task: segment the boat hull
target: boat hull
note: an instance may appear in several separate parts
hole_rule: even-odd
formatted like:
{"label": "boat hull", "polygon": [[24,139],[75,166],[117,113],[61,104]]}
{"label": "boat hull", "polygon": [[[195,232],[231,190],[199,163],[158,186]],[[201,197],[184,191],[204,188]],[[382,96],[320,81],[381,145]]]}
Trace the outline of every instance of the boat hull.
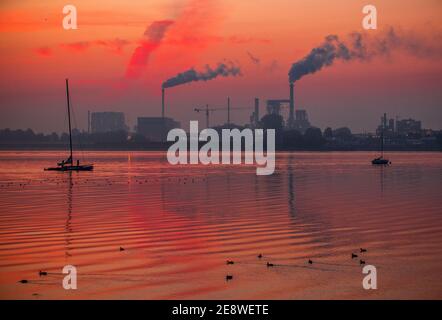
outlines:
{"label": "boat hull", "polygon": [[375,158],[377,159],[373,159],[372,162],[373,165],[386,165],[390,164],[390,161],[387,159],[379,158]]}
{"label": "boat hull", "polygon": [[45,168],[45,171],[92,171],[93,169],[93,165],[74,165],[70,166],[59,166],[55,167]]}

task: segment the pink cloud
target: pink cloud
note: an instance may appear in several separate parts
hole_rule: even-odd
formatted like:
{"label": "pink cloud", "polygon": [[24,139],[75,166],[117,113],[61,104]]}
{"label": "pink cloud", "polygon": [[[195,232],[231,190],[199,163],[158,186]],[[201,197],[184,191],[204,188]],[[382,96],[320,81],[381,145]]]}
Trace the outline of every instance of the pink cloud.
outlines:
{"label": "pink cloud", "polygon": [[130,44],[130,41],[122,39],[116,38],[117,39],[107,40],[97,40],[92,43],[96,45],[102,46],[117,54],[121,54],[122,53],[125,46]]}
{"label": "pink cloud", "polygon": [[79,41],[81,42],[65,43],[60,45],[60,47],[61,47],[74,52],[82,52],[89,48],[91,46],[91,42],[87,41]]}
{"label": "pink cloud", "polygon": [[35,52],[39,55],[42,56],[47,57],[52,55],[52,49],[49,47],[41,47],[36,49],[35,48]]}
{"label": "pink cloud", "polygon": [[228,39],[231,43],[236,44],[240,44],[257,43],[261,43],[266,44],[271,43],[271,40],[260,38],[248,37],[233,35],[235,36],[232,36]]}
{"label": "pink cloud", "polygon": [[130,41],[122,39],[116,38],[115,39],[105,40],[86,41],[82,41],[70,43],[64,43],[59,46],[63,48],[73,52],[83,52],[90,48],[94,46],[99,46],[104,47],[108,49],[112,52],[118,54],[122,54],[123,50],[126,45],[130,44]]}
{"label": "pink cloud", "polygon": [[155,21],[149,25],[144,33],[144,39],[140,41],[140,45],[135,49],[132,55],[126,70],[125,78],[137,78],[141,75],[142,67],[146,66],[148,62],[150,56],[153,51],[160,46],[162,40],[165,35],[167,30],[174,22],[171,20],[163,20],[159,21]]}

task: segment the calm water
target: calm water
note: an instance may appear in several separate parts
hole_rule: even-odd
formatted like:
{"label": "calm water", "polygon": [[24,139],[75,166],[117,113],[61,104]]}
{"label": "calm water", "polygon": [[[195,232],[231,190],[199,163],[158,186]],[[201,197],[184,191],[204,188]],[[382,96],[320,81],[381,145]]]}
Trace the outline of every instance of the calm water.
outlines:
{"label": "calm water", "polygon": [[[167,163],[164,152],[90,152],[83,155],[95,163],[96,171],[71,173],[47,172],[41,170],[64,157],[62,152],[0,152],[0,298],[50,299],[54,298],[169,299],[220,299],[369,298],[442,298],[442,153],[388,153],[393,163],[390,167],[373,167],[368,163],[375,153],[278,153],[276,173],[271,176],[256,176],[254,166],[172,166]],[[376,265],[378,273],[378,290],[365,291],[361,284],[364,275],[357,259],[351,259],[351,253],[359,251],[360,246],[369,250],[360,256],[369,264]],[[62,267],[70,263],[78,268],[78,289],[67,291],[62,288]],[[47,276],[39,277],[38,270],[51,272]],[[226,265],[226,259],[235,260],[235,265]],[[273,268],[266,268],[266,261],[276,264]],[[233,280],[226,282],[226,274],[233,274]],[[27,284],[17,283],[22,279],[30,280]],[[315,262],[309,266],[307,259]]]}

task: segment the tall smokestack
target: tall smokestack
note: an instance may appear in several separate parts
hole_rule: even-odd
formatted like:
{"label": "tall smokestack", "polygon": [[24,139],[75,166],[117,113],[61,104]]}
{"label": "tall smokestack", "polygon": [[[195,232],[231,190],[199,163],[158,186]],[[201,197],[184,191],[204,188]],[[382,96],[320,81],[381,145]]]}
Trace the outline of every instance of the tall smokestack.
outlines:
{"label": "tall smokestack", "polygon": [[228,97],[227,100],[227,123],[230,127],[230,97]]}
{"label": "tall smokestack", "polygon": [[255,98],[255,105],[254,118],[255,126],[257,126],[259,121],[259,98]]}
{"label": "tall smokestack", "polygon": [[291,80],[290,83],[290,103],[289,118],[288,123],[289,127],[293,127],[294,123],[294,84]]}
{"label": "tall smokestack", "polygon": [[166,89],[162,88],[162,118],[164,118],[165,114],[165,90]]}

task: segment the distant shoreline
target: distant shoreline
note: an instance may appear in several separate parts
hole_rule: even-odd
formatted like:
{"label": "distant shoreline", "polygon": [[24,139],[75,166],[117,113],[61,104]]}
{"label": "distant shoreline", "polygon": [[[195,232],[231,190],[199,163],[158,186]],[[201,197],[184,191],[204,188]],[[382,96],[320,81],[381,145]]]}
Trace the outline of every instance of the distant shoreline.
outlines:
{"label": "distant shoreline", "polygon": [[[132,146],[88,145],[74,146],[75,150],[88,151],[165,151],[169,148],[170,144],[166,143],[153,143],[155,144],[140,146]],[[0,144],[0,151],[57,151],[68,150],[67,146],[63,144],[58,145],[50,144]],[[341,147],[331,146],[313,147],[309,148],[305,147],[301,148],[276,148],[276,151],[315,151],[322,152],[345,151],[351,152],[354,151],[365,151],[376,152],[380,150],[371,146],[350,146],[339,146]],[[442,148],[435,146],[430,147],[428,146],[390,146],[386,145],[384,151],[426,152],[441,152]]]}

